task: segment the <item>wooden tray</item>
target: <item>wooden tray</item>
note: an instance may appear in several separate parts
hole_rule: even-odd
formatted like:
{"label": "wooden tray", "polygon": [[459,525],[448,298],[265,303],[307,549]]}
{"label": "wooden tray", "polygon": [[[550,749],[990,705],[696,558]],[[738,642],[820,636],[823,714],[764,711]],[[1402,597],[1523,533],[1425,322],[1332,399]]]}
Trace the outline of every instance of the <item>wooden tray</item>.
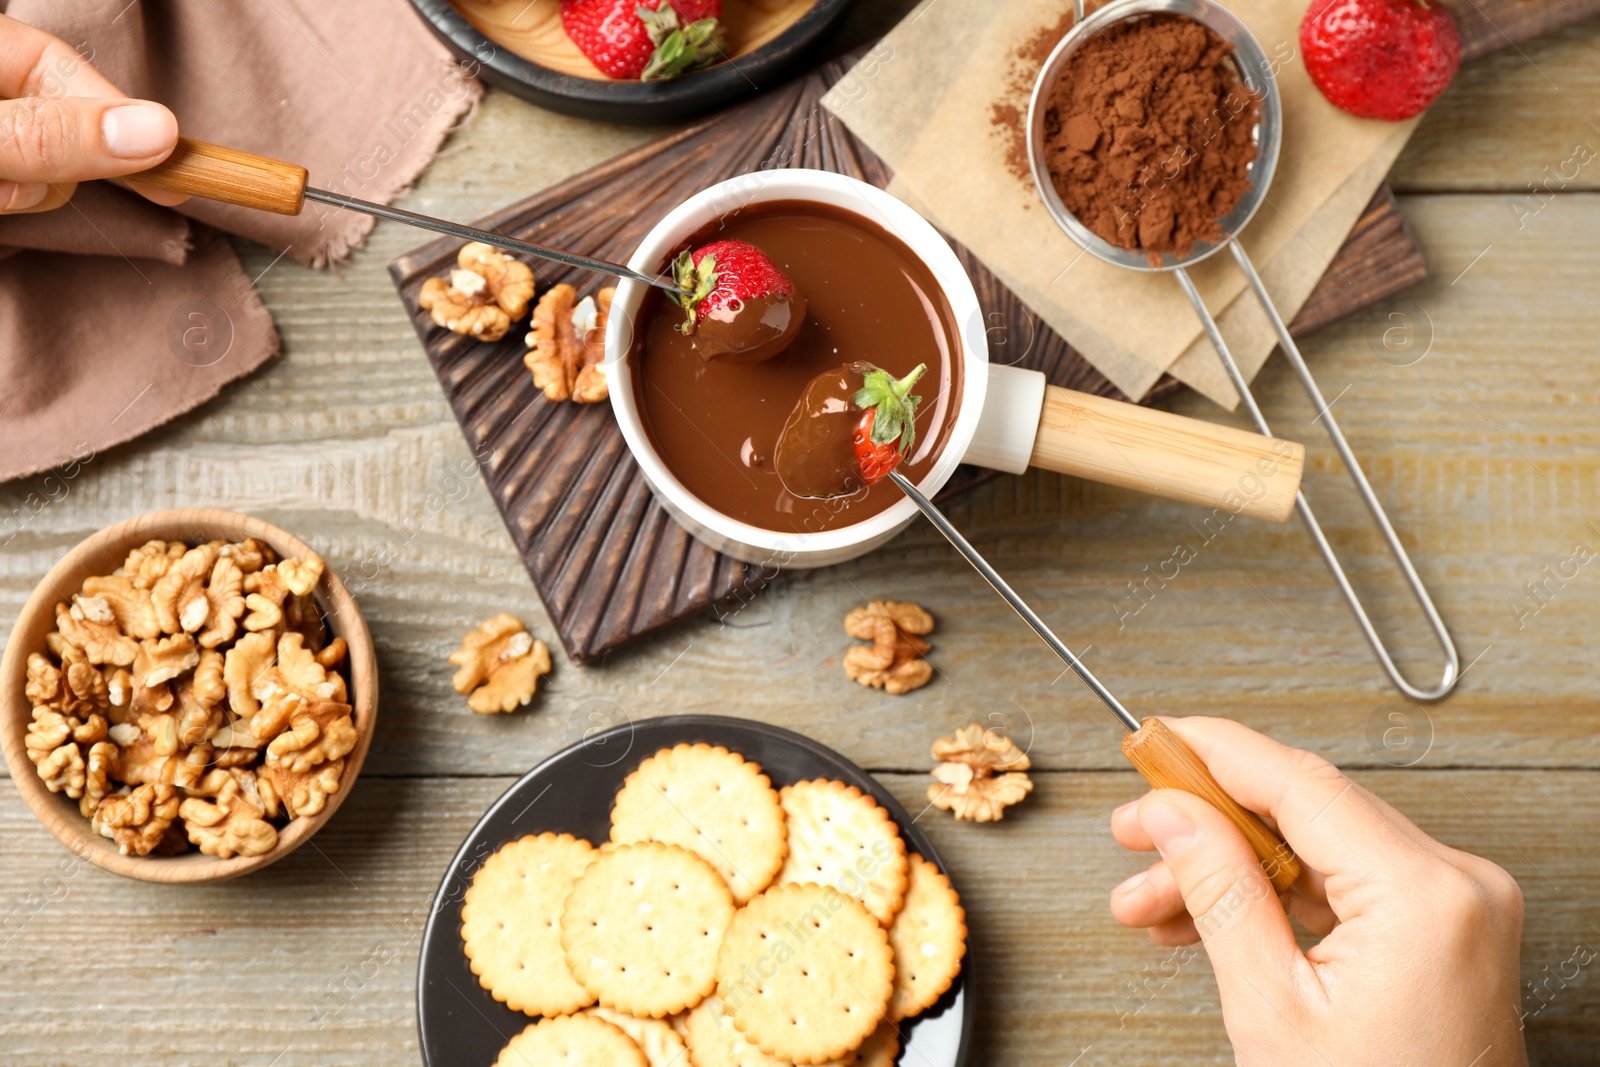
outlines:
{"label": "wooden tray", "polygon": [[[735,599],[746,599],[775,576],[717,553],[687,535],[654,500],[606,405],[551,404],[534,388],[522,360],[524,328],[518,326],[500,343],[482,344],[436,327],[415,301],[424,280],[448,272],[461,242],[443,238],[396,258],[389,269],[444,391],[482,465],[484,477],[570,658],[581,665],[644,633]],[[855,61],[850,55],[707,120],[631,151],[491,216],[482,226],[522,238],[624,263],[650,227],[671,208],[698,190],[781,157],[790,165],[838,171],[883,187],[891,176],[884,164],[820,106],[820,97]],[[1426,276],[1426,265],[1387,187],[1376,195],[1290,329],[1301,335],[1416,283]],[[962,247],[955,246],[976,287],[994,341],[1024,349],[1015,360],[996,344],[995,357],[1040,370],[1055,384],[1120,399],[1121,394]],[[598,287],[592,274],[538,267],[540,288],[568,280],[582,293]],[[970,488],[994,474],[964,465],[944,489],[941,500]],[[1181,388],[1166,377],[1140,402],[1151,403]]]}
{"label": "wooden tray", "polygon": [[1456,18],[1462,41],[1462,59],[1466,61],[1533,39],[1600,16],[1600,0],[1444,0],[1444,4]]}

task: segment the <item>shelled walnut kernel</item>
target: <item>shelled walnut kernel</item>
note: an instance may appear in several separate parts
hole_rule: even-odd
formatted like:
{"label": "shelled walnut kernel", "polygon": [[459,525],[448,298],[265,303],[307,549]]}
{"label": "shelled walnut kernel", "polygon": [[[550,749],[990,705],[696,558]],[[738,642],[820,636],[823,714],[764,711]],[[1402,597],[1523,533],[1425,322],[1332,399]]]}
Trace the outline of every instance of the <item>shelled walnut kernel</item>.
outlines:
{"label": "shelled walnut kernel", "polygon": [[531,372],[535,386],[551,401],[602,402],[609,396],[607,379],[600,365],[604,361],[605,336],[615,290],[612,286],[600,289],[597,294],[579,300],[573,285],[562,283],[547,290],[534,309],[531,330],[524,338],[529,350],[524,356],[524,362]]}
{"label": "shelled walnut kernel", "polygon": [[280,560],[270,547],[251,539],[195,545],[153,540],[132,550],[115,574],[87,577],[80,591],[56,607],[57,627],[28,659],[24,692],[33,709],[24,747],[48,788],[75,800],[96,833],[113,840],[124,855],[177,854],[192,845],[217,858],[261,855],[276,846],[279,827],[273,821],[317,813],[336,790],[358,735],[340,666],[348,650],[342,638],[330,640],[312,593],[325,569],[317,555]]}
{"label": "shelled walnut kernel", "polygon": [[1033,785],[1026,772],[1030,767],[1029,757],[1003,732],[985,729],[981,724],[973,723],[933,743],[932,752],[939,763],[930,773],[937,783],[928,787],[929,805],[953,812],[958,820],[985,822],[999,821],[1007,808],[1019,802],[1032,791]]}
{"label": "shelled walnut kernel", "polygon": [[430,312],[435,323],[456,333],[487,341],[496,341],[504,337],[511,323],[524,317],[534,293],[535,283],[532,271],[527,265],[481,242],[470,242],[458,252],[457,268],[451,271],[449,278],[430,278],[424,284],[418,296],[418,307]]}
{"label": "shelled walnut kernel", "polygon": [[864,686],[882,688],[887,694],[900,695],[925,686],[932,677],[932,666],[924,657],[932,646],[922,638],[933,631],[935,621],[926,610],[913,603],[875,600],[848,613],[844,626],[848,636],[874,643],[850,648],[842,661],[846,676]]}
{"label": "shelled walnut kernel", "polygon": [[500,613],[464,636],[461,648],[449,656],[449,662],[459,668],[451,682],[457,692],[468,697],[469,707],[481,714],[508,712],[531,701],[540,678],[553,668],[546,642],[532,638],[521,621],[507,613]]}

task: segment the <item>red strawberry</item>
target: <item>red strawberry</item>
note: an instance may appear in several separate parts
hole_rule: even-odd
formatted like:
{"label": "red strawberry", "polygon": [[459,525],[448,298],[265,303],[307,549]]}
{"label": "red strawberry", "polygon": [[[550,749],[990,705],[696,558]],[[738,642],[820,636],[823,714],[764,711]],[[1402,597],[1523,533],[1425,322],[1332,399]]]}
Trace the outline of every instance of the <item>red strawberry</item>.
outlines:
{"label": "red strawberry", "polygon": [[855,394],[854,404],[865,410],[852,438],[858,464],[866,484],[875,484],[892,471],[911,450],[915,439],[914,416],[921,397],[907,394],[926,370],[926,364],[919,364],[909,375],[896,381],[888,371],[871,366],[865,373],[863,387]]}
{"label": "red strawberry", "polygon": [[686,321],[678,327],[682,333],[692,333],[700,318],[729,308],[737,302],[749,301],[768,296],[792,296],[796,291],[794,285],[761,250],[745,242],[724,239],[681,254],[673,265],[673,276],[682,288],[693,291],[677,296],[687,313]]}
{"label": "red strawberry", "polygon": [[1300,28],[1300,42],[1307,72],[1324,96],[1337,107],[1359,117],[1397,121],[1413,117],[1427,108],[1448,86],[1460,64],[1461,44],[1455,20],[1438,0],[1312,0]]}
{"label": "red strawberry", "polygon": [[560,13],[565,31],[577,47],[608,77],[621,80],[648,80],[667,79],[711,65],[723,57],[723,37],[719,20],[722,0],[561,0]]}

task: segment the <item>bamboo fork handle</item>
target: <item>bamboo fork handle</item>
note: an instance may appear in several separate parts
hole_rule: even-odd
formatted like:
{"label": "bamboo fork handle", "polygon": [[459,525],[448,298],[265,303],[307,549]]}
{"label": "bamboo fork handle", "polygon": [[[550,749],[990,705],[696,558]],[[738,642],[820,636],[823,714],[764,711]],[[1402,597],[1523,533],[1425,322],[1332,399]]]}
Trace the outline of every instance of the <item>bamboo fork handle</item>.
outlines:
{"label": "bamboo fork handle", "polygon": [[152,169],[126,176],[129,181],[216,201],[287,215],[298,215],[302,209],[308,174],[304,167],[235,149],[181,137],[177,146],[167,159]]}
{"label": "bamboo fork handle", "polygon": [[1186,743],[1159,718],[1146,718],[1137,732],[1127,735],[1122,742],[1123,753],[1153,787],[1185,790],[1205,800],[1229,818],[1245,837],[1258,857],[1275,890],[1281,893],[1287,891],[1301,874],[1301,864],[1292,849],[1254,813],[1243,807],[1222,789],[1207,767]]}

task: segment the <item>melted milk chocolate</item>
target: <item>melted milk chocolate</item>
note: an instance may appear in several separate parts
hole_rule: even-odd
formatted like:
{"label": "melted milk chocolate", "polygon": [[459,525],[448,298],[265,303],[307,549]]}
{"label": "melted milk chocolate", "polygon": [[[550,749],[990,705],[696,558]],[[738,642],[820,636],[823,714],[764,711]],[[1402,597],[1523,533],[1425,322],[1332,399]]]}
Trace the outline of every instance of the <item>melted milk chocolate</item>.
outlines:
{"label": "melted milk chocolate", "polygon": [[739,239],[762,249],[806,299],[806,319],[785,351],[773,358],[753,363],[707,362],[675,327],[683,312],[653,287],[645,296],[628,358],[645,430],[665,465],[696,497],[723,514],[758,527],[786,532],[813,532],[855,524],[884,510],[904,496],[887,480],[844,497],[824,500],[800,498],[786,490],[772,460],[782,428],[811,380],[826,371],[857,361],[870,362],[902,378],[920,362],[929,366],[916,391],[924,398],[917,412],[916,448],[898,468],[915,482],[927,473],[947,442],[960,404],[962,360],[958,325],[932,271],[901,241],[868,219],[844,209],[803,201],[774,201],[746,207],[705,228],[668,257],[715,239]]}
{"label": "melted milk chocolate", "polygon": [[864,481],[855,453],[853,436],[864,415],[853,400],[863,381],[864,367],[860,364],[849,364],[823,373],[810,381],[782,429],[774,456],[775,467],[786,490],[803,498],[829,498],[852,495],[863,487]]}
{"label": "melted milk chocolate", "polygon": [[797,291],[789,295],[770,295],[739,302],[732,306],[701,315],[689,337],[691,345],[705,360],[728,363],[750,363],[772,358],[785,350],[797,334],[806,318],[806,302],[803,294]]}

